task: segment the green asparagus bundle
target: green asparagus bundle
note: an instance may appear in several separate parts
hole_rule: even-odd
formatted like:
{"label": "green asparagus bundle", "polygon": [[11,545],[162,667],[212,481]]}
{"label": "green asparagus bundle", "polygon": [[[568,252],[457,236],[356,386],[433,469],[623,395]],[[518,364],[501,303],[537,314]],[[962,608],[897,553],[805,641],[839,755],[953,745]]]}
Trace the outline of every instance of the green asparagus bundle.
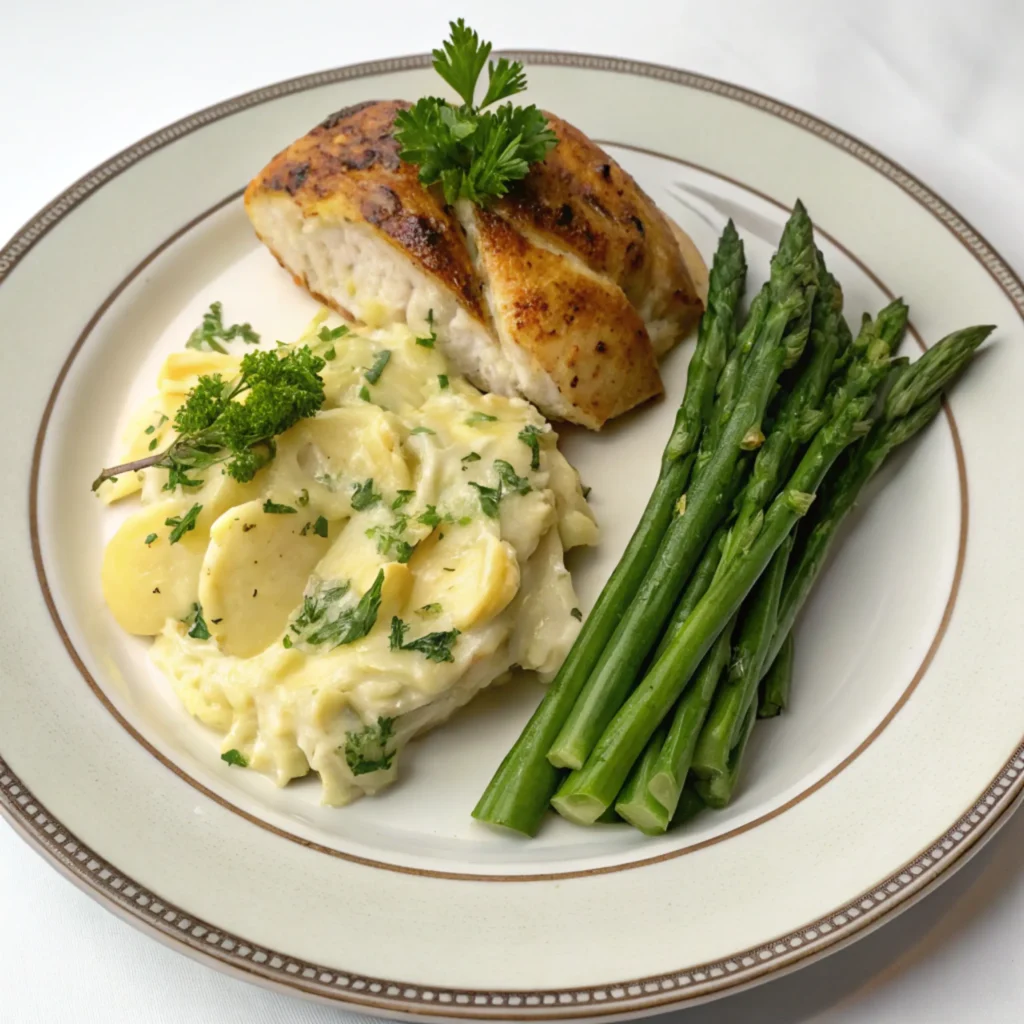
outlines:
{"label": "green asparagus bundle", "polygon": [[562,815],[578,823],[591,824],[613,803],[636,759],[684,689],[709,648],[738,610],[802,515],[806,514],[825,474],[845,448],[864,433],[865,418],[875,398],[870,394],[851,400],[820,429],[783,490],[771,504],[758,535],[746,550],[740,553],[712,585],[665,650],[607,726],[582,769],[570,773],[551,802]]}
{"label": "green asparagus bundle", "polygon": [[[788,572],[775,625],[776,637],[770,644],[763,663],[767,667],[775,661],[791,632],[793,621],[816,578],[839,524],[855,503],[856,496],[889,454],[916,434],[936,416],[941,406],[942,391],[958,377],[984,339],[991,333],[992,327],[971,327],[944,338],[912,365],[900,365],[891,373],[884,408],[875,426],[825,489],[826,496],[800,557]],[[732,746],[724,754],[710,728],[716,720],[713,714],[700,739],[693,767],[700,780],[695,789],[708,806],[723,807],[731,799],[741,768],[746,745],[756,717],[757,702],[756,687],[741,697],[749,702],[739,711],[735,711],[742,701],[734,702]],[[715,699],[725,702],[725,692]]]}
{"label": "green asparagus bundle", "polygon": [[993,326],[975,326],[951,333],[929,349],[900,375],[887,397],[884,414],[869,436],[855,449],[849,460],[826,486],[821,504],[803,531],[805,538],[787,575],[780,606],[776,634],[768,656],[773,662],[787,640],[795,620],[820,572],[841,524],[852,510],[862,489],[894,450],[911,439],[933,420],[941,408],[942,394],[962,372],[978,347],[993,330]]}
{"label": "green asparagus bundle", "polygon": [[612,632],[624,614],[657,553],[659,545],[687,485],[695,451],[711,407],[718,378],[734,342],[736,311],[745,286],[746,264],[742,242],[730,220],[723,232],[710,274],[707,308],[700,324],[697,345],[688,370],[685,393],[662,459],[659,477],[646,508],[624,554],[583,625],[580,634],[534,715],[490,782],[472,814],[482,821],[511,828],[529,835],[534,835],[562,774],[546,757]]}
{"label": "green asparagus bundle", "polygon": [[[811,338],[811,353],[795,383],[782,402],[770,434],[758,452],[750,478],[742,492],[734,525],[726,536],[718,570],[722,572],[739,550],[758,533],[764,511],[801,447],[821,424],[824,414],[819,410],[836,358],[843,354],[851,341],[842,313],[842,291],[837,281],[825,270],[823,258],[818,252],[819,283],[805,312],[785,333],[790,360]],[[616,805],[621,816],[646,832],[664,831],[677,804],[693,755],[698,733],[718,684],[723,654],[728,661],[728,643],[719,639],[700,667],[693,687],[678,704],[669,749],[656,751],[650,748],[659,743],[660,732],[655,734],[641,759],[649,777],[650,794],[638,796],[640,773],[636,770]],[[773,560],[774,596],[769,619],[760,618],[755,640],[752,630],[753,619],[746,619],[732,667],[734,685],[741,686],[744,693],[756,686],[761,674],[759,661],[772,637],[776,606],[788,555],[788,547]],[[659,652],[684,622],[692,607],[684,596],[666,629]],[[756,661],[746,648],[755,642],[760,652]],[[734,738],[734,729],[731,723],[726,756]],[[801,206],[796,217],[807,216]]]}
{"label": "green asparagus bundle", "polygon": [[743,364],[731,414],[723,426],[719,444],[696,475],[669,526],[652,565],[600,657],[547,756],[552,765],[565,768],[581,768],[603,731],[634,685],[647,658],[656,645],[689,576],[713,532],[728,512],[731,485],[744,452],[751,446],[751,437],[761,437],[761,423],[780,374],[796,348],[787,329],[808,315],[817,277],[817,261],[811,222],[801,205],[790,218],[772,265],[770,299],[759,334]]}
{"label": "green asparagus bundle", "polygon": [[[722,562],[724,567],[760,528],[763,507],[773,496],[810,430],[825,416],[834,415],[865,395],[874,395],[888,376],[892,351],[904,335],[908,309],[899,299],[887,305],[874,320],[865,316],[861,330],[846,354],[841,288],[831,275],[826,275],[819,290],[813,316],[813,354],[781,406],[770,435],[759,452],[750,479],[742,495],[736,521],[725,544]],[[751,597],[749,609],[745,611],[725,684],[720,688],[696,746],[691,766],[694,775],[704,780],[736,774],[729,770],[730,754],[745,730],[749,707],[755,699],[759,682],[767,666],[792,542],[782,547]],[[831,375],[838,356],[840,370]],[[712,803],[704,791],[699,790],[707,802]]]}

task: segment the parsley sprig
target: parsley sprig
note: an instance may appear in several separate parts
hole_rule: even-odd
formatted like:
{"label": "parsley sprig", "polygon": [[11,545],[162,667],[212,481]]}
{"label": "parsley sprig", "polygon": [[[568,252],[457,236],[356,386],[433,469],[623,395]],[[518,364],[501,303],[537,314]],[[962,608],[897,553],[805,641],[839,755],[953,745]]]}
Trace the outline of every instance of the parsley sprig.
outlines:
{"label": "parsley sprig", "polygon": [[[526,79],[522,63],[501,58],[496,63],[488,60],[492,44],[482,41],[461,19],[450,23],[451,34],[440,49],[433,50],[433,67],[461,98],[462,104],[457,107],[438,97],[423,97],[409,110],[400,112],[395,119],[395,138],[401,144],[400,159],[419,166],[419,180],[425,187],[439,182],[449,205],[463,197],[481,206],[507,193],[509,184],[526,176],[530,165],[542,159],[558,140],[543,114],[534,104],[524,107],[506,103],[491,110],[483,109],[526,90]],[[487,89],[479,106],[473,104],[478,82],[486,64],[488,73]]]}
{"label": "parsley sprig", "polygon": [[169,476],[164,490],[201,486],[203,481],[191,475],[223,462],[226,474],[243,483],[251,480],[259,469],[272,460],[276,452],[274,438],[303,418],[315,415],[324,402],[323,382],[319,374],[326,363],[305,346],[281,356],[275,351],[250,352],[242,358],[239,377],[225,382],[219,374],[201,376],[175,415],[174,427],[177,437],[167,448],[145,458],[102,470],[92,485],[94,492],[106,479],[152,466],[168,469]]}

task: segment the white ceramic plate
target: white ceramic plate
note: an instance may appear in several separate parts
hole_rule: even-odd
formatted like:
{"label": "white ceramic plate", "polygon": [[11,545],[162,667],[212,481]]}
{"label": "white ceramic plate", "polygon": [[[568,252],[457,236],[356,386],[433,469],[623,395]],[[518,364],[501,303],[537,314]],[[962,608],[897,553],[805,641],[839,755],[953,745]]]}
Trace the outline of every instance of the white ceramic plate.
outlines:
{"label": "white ceramic plate", "polygon": [[[399,786],[341,811],[318,807],[313,784],[276,791],[261,777],[231,770],[217,758],[213,739],[179,709],[138,643],[120,634],[99,599],[98,569],[107,518],[88,490],[127,404],[214,298],[267,334],[292,339],[313,308],[250,233],[238,189],[275,152],[334,109],[371,97],[415,97],[436,87],[425,57],[351,67],[273,86],[208,109],[144,140],[86,176],[28,224],[0,255],[0,319],[4,336],[0,420],[5,452],[0,569],[0,811],[61,870],[115,911],[181,950],[260,982],[394,1016],[523,1019],[623,1017],[713,996],[788,970],[862,934],[948,875],[1010,812],[1024,787],[1024,688],[1020,684],[1019,610],[1024,607],[1024,488],[1017,455],[1019,393],[1024,377],[1024,288],[982,238],[919,182],[869,148],[809,116],[735,87],[665,68],[594,57],[528,53],[531,96],[601,140],[709,254],[727,215],[746,238],[753,279],[762,279],[787,206],[800,195],[818,224],[829,265],[844,283],[851,318],[901,292],[912,305],[913,346],[974,321],[1000,325],[941,419],[877,482],[800,624],[793,711],[757,729],[744,788],[731,808],[653,841],[621,826],[580,830],[554,818],[533,843],[488,831],[468,817],[476,798],[539,696],[528,682],[495,691],[409,751]],[[605,541],[571,564],[584,602],[592,602],[641,512],[684,379],[688,345],[665,364],[669,398],[595,435],[565,432],[564,448],[593,488]]]}

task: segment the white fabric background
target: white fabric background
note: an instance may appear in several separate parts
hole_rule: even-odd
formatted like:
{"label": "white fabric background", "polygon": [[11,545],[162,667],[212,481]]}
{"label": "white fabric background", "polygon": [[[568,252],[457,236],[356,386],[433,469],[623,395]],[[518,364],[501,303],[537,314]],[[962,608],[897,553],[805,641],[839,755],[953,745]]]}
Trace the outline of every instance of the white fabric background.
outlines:
{"label": "white fabric background", "polygon": [[[543,0],[367,3],[344,0],[261,1],[179,0],[171,4],[118,0],[12,3],[0,17],[0,238],[5,238],[76,177],[148,132],[227,96],[326,67],[431,48],[443,36],[447,17],[461,15],[499,45],[573,50],[625,56],[684,67],[739,83],[800,106],[854,133],[908,167],[971,220],[1018,270],[1024,268],[1024,61],[1024,4],[1014,0],[793,0],[661,0]],[[1024,998],[1021,946],[1024,935],[1024,816],[1017,815],[984,851],[937,893],[864,941],[796,974],[719,1003],[666,1017],[677,1024],[822,1021],[844,1024],[961,1021],[1018,1022]],[[7,1024],[46,1022],[181,1024],[352,1023],[352,1015],[249,987],[172,953],[115,919],[59,877],[4,827],[0,826],[0,1019]]]}

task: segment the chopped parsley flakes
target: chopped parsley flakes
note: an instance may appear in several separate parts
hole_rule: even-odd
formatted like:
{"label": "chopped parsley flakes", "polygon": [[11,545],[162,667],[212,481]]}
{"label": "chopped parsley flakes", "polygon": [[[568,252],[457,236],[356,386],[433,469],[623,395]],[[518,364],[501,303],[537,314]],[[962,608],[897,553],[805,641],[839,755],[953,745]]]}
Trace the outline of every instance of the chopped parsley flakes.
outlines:
{"label": "chopped parsley flakes", "polygon": [[317,580],[304,596],[302,610],[289,627],[303,643],[313,647],[326,645],[332,648],[353,642],[366,636],[375,625],[381,601],[384,572],[382,568],[372,585],[353,607],[341,608],[341,601],[351,588],[348,581],[323,582]]}
{"label": "chopped parsley flakes", "polygon": [[437,338],[436,332],[434,326],[433,310],[429,309],[427,317],[427,321],[430,334],[426,337],[418,337],[415,339],[417,345],[431,349],[434,348]]}
{"label": "chopped parsley flakes", "polygon": [[191,638],[204,641],[209,640],[211,635],[204,618],[201,605],[198,602],[193,604],[192,609],[189,614],[182,621],[190,625],[187,635]]}
{"label": "chopped parsley flakes", "polygon": [[375,385],[378,383],[381,376],[391,357],[391,352],[388,350],[381,350],[376,357],[373,366],[365,371],[363,376],[368,383]]}
{"label": "chopped parsley flakes", "polygon": [[288,505],[276,503],[272,501],[268,498],[263,505],[263,512],[269,514],[297,514],[297,508]]}
{"label": "chopped parsley flakes", "polygon": [[362,511],[375,505],[381,501],[382,495],[374,490],[374,482],[371,477],[362,483],[355,486],[351,500],[351,505],[354,510],[358,511]]}
{"label": "chopped parsley flakes", "polygon": [[369,528],[366,532],[366,536],[376,541],[378,553],[384,555],[394,555],[396,561],[403,564],[409,562],[416,547],[404,539],[403,535],[408,524],[408,516],[400,514],[395,517],[393,524],[389,526],[376,526]]}
{"label": "chopped parsley flakes", "polygon": [[201,504],[194,504],[188,512],[179,517],[170,517],[165,520],[165,525],[172,527],[169,537],[169,543],[174,544],[180,541],[185,534],[195,528],[197,518],[203,507]]}
{"label": "chopped parsley flakes", "polygon": [[222,317],[222,304],[214,301],[203,316],[201,324],[192,333],[184,346],[190,349],[211,351],[226,354],[228,350],[219,342],[229,342],[239,337],[250,344],[258,344],[261,336],[254,331],[249,323],[237,324],[225,328]]}
{"label": "chopped parsley flakes", "polygon": [[534,425],[528,424],[518,433],[517,438],[524,444],[531,449],[531,461],[530,466],[531,470],[538,470],[540,467],[540,447],[539,438],[542,431]]}
{"label": "chopped parsley flakes", "polygon": [[357,732],[349,733],[344,747],[346,762],[354,776],[391,768],[395,751],[387,751],[387,746],[394,736],[393,726],[394,718],[378,717],[376,725],[369,725]]}
{"label": "chopped parsley flakes", "polygon": [[455,661],[451,649],[460,634],[458,629],[430,633],[412,641],[405,642],[405,635],[410,627],[397,616],[393,616],[391,623],[391,629],[389,639],[389,650],[394,651],[414,651],[422,654],[430,661],[439,663]]}
{"label": "chopped parsley flakes", "polygon": [[248,759],[236,749],[231,749],[221,754],[221,760],[225,762],[229,765],[244,768],[248,768]]}

